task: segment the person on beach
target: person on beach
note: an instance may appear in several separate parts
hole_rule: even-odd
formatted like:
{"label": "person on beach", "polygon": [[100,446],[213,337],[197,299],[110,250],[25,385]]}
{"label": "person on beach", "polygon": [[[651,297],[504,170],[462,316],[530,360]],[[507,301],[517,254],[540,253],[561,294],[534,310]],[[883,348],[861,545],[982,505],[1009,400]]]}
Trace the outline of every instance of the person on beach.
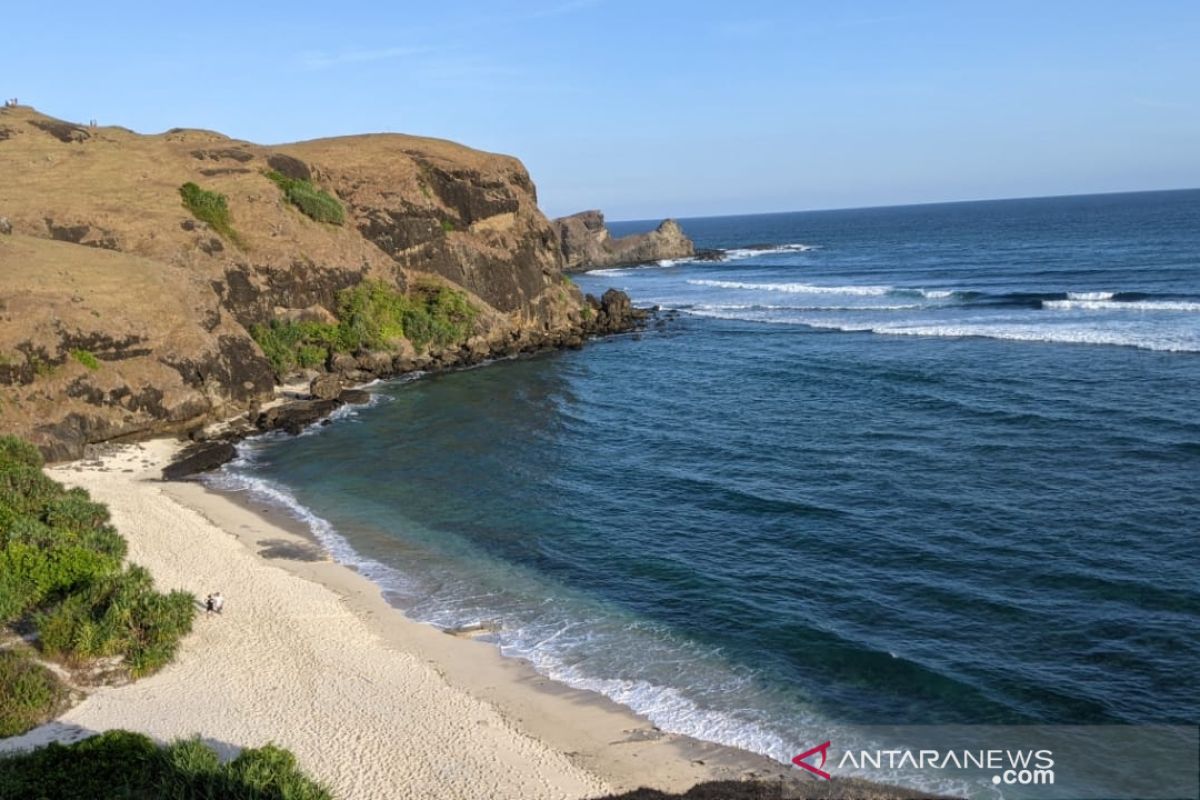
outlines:
{"label": "person on beach", "polygon": [[224,604],[224,599],[221,593],[218,591],[207,596],[205,603],[206,611],[209,614],[215,613],[220,614]]}

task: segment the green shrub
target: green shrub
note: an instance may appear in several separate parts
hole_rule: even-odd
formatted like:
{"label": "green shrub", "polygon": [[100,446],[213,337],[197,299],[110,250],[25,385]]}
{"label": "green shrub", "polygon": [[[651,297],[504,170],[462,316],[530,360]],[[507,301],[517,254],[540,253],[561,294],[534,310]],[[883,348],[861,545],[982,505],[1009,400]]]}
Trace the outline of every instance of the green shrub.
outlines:
{"label": "green shrub", "polygon": [[20,464],[39,469],[43,466],[43,459],[39,450],[33,445],[17,437],[11,436],[0,436],[0,467],[11,464]]}
{"label": "green shrub", "polygon": [[465,340],[470,334],[479,311],[469,302],[465,293],[445,286],[430,284],[417,286],[407,295],[380,281],[367,281],[338,293],[338,324],[276,320],[266,325],[252,325],[251,333],[278,374],[282,375],[298,367],[314,367],[325,362],[330,353],[395,349],[400,340],[406,338],[419,350],[432,345],[447,347]]}
{"label": "green shrub", "polygon": [[0,437],[0,625],[31,618],[45,653],[80,663],[99,656],[121,655],[134,678],[156,670],[172,658],[180,638],[189,631],[194,615],[194,597],[184,592],[158,593],[147,570],[133,565],[121,570],[127,544],[111,525],[109,511],[80,488],[67,490],[40,471],[41,456],[35,448],[10,437]]}
{"label": "green shrub", "polygon": [[330,349],[347,349],[338,346],[340,331],[337,325],[313,322],[298,322],[287,320],[274,320],[266,325],[258,324],[251,327],[251,335],[260,346],[277,374],[284,374],[297,367],[314,367],[324,362]]}
{"label": "green shrub", "polygon": [[66,688],[52,672],[34,661],[25,653],[12,650],[0,650],[0,738],[22,734],[54,717],[66,698]]}
{"label": "green shrub", "polygon": [[455,226],[452,220],[444,219],[440,223],[440,227],[444,233],[449,233],[455,231]]}
{"label": "green shrub", "polygon": [[0,502],[19,513],[39,517],[46,505],[62,491],[61,487],[42,472],[40,468],[14,462],[0,466]]}
{"label": "green shrub", "polygon": [[75,349],[70,351],[71,357],[90,370],[96,370],[100,368],[100,363],[94,354],[89,351],[80,349]]}
{"label": "green shrub", "polygon": [[307,180],[290,178],[274,170],[268,170],[264,174],[280,188],[286,199],[313,220],[342,226],[345,219],[345,212],[341,202],[326,192],[315,187]]}
{"label": "green shrub", "polygon": [[194,597],[187,593],[175,592],[165,595],[154,590],[151,577],[143,567],[131,566],[123,572],[98,578],[81,591],[72,593],[50,610],[37,615],[36,620],[43,649],[47,654],[80,663],[98,657],[123,655],[132,676],[139,677],[154,672],[170,661],[181,637],[190,631],[194,615]]}
{"label": "green shrub", "polygon": [[94,800],[98,798],[120,798],[131,800],[332,800],[331,792],[299,771],[292,753],[272,745],[244,751],[229,764],[221,765],[214,750],[197,737],[160,747],[146,736],[116,729],[71,745],[54,744],[0,759],[0,798],[44,798],[48,800]]}
{"label": "green shrub", "polygon": [[241,239],[232,227],[231,217],[226,195],[203,189],[193,182],[186,182],[179,189],[184,206],[192,213],[195,218],[206,223],[216,232],[234,244],[241,246]]}

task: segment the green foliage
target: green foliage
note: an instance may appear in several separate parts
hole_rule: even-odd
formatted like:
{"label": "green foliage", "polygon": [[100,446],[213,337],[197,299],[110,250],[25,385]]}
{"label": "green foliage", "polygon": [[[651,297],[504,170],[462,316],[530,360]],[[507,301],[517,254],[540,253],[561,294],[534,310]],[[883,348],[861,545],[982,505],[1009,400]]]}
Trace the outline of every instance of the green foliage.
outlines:
{"label": "green foliage", "polygon": [[11,436],[0,436],[0,465],[11,463],[18,463],[40,469],[44,463],[40,451],[33,445],[17,437]]}
{"label": "green foliage", "polygon": [[241,239],[232,227],[230,212],[226,195],[203,189],[193,182],[186,182],[179,189],[184,206],[192,213],[195,218],[206,223],[219,234],[236,245],[241,246]]}
{"label": "green foliage", "polygon": [[96,370],[100,368],[100,363],[94,354],[89,351],[80,349],[75,349],[70,352],[71,357],[90,370]]}
{"label": "green foliage", "polygon": [[0,625],[30,619],[36,628],[44,653],[80,663],[95,657],[121,655],[133,677],[153,672],[171,659],[180,638],[189,631],[194,614],[194,598],[185,592],[158,593],[147,571],[138,566],[121,567],[127,544],[111,525],[109,511],[80,488],[68,490],[46,476],[40,469],[41,457],[36,448],[10,437],[0,437]]}
{"label": "green foliage", "polygon": [[273,181],[282,191],[286,199],[313,220],[342,226],[345,220],[345,212],[341,202],[328,193],[313,186],[309,181],[290,178],[274,170],[264,172],[266,177]]}
{"label": "green foliage", "polygon": [[0,650],[0,738],[18,735],[45,722],[55,715],[66,697],[66,689],[53,673],[31,659],[27,654],[13,650]]}
{"label": "green foliage", "polygon": [[272,745],[244,750],[235,760],[223,766],[212,748],[196,737],[160,747],[146,736],[116,729],[71,745],[54,744],[0,759],[0,798],[44,798],[48,800],[94,800],[98,798],[123,798],[130,800],[332,800],[332,793],[299,770],[292,753]]}
{"label": "green foliage", "polygon": [[122,572],[93,580],[84,590],[71,594],[51,609],[38,615],[37,620],[43,649],[47,654],[77,662],[119,654],[124,655],[131,674],[136,678],[151,673],[168,663],[173,656],[179,639],[190,631],[194,613],[194,599],[187,593],[175,592],[165,595],[155,591],[151,577],[143,567],[131,566]]}
{"label": "green foliage", "polygon": [[276,372],[281,375],[299,367],[303,368],[314,367],[324,363],[331,350],[346,350],[339,342],[340,331],[338,325],[315,322],[299,322],[288,320],[274,320],[266,325],[257,324],[251,327],[251,335],[260,346]]}
{"label": "green foliage", "polygon": [[440,223],[441,228],[444,233],[449,233],[455,231],[455,226],[452,220],[447,219],[443,219]]}
{"label": "green foliage", "polygon": [[465,340],[469,335],[478,312],[461,291],[434,284],[422,285],[405,294],[382,282],[367,281],[339,293],[338,324],[276,320],[267,325],[252,325],[251,333],[278,374],[282,375],[298,367],[313,367],[325,362],[330,353],[393,349],[405,337],[418,349],[434,346],[447,347]]}

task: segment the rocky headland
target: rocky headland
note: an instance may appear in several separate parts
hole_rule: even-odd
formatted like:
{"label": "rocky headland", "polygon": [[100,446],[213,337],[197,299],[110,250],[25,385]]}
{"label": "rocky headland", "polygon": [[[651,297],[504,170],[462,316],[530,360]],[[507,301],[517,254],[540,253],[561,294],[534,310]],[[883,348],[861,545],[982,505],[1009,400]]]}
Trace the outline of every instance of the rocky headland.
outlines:
{"label": "rocky headland", "polygon": [[355,382],[420,370],[444,369],[546,348],[580,346],[588,336],[628,330],[643,317],[620,291],[587,298],[565,276],[558,229],[538,210],[534,185],[520,161],[441,140],[379,133],[266,147],[195,128],[144,136],[120,127],[78,126],[18,105],[0,110],[0,396],[0,430],[30,439],[53,461],[77,458],[86,444],[197,430],[215,420],[246,414],[259,430],[276,426],[257,411],[283,381],[334,376],[314,403],[343,403],[342,390]]}
{"label": "rocky headland", "polygon": [[672,259],[691,258],[696,252],[693,243],[674,219],[663,220],[654,231],[615,238],[610,235],[601,210],[590,210],[554,220],[565,271],[580,272],[595,269],[612,268]]}

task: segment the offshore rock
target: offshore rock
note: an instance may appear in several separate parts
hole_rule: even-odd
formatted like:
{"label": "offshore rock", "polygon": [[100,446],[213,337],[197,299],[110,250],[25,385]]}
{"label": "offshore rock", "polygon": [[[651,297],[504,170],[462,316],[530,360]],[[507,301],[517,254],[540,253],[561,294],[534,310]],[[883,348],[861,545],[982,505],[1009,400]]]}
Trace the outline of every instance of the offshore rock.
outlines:
{"label": "offshore rock", "polygon": [[597,210],[590,210],[554,220],[565,271],[584,271],[592,269],[610,268],[658,261],[693,257],[695,250],[694,245],[674,219],[666,219],[652,232],[613,238],[605,225],[603,213]]}

